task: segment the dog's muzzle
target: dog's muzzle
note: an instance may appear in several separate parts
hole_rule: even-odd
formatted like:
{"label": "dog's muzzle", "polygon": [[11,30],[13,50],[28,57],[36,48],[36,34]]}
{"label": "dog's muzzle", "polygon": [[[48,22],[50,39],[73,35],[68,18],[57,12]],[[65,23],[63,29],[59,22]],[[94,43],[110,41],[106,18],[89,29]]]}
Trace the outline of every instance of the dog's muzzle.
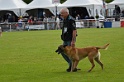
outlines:
{"label": "dog's muzzle", "polygon": [[55,52],[59,54],[63,52],[63,51],[59,46],[58,48]]}

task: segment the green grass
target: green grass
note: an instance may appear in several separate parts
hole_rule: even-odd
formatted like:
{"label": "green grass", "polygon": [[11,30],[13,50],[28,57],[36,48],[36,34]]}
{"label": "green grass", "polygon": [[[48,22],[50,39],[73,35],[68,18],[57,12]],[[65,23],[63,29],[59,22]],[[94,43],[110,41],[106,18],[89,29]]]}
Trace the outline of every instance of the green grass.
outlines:
{"label": "green grass", "polygon": [[87,72],[91,65],[87,58],[83,60],[79,63],[78,68],[81,68],[81,70],[77,72],[75,72],[69,73],[65,71],[67,69],[68,65],[62,57],[62,56],[55,53],[56,48],[57,49],[58,45],[62,44],[62,42],[60,38],[61,32],[61,30],[50,30],[32,31],[26,32],[28,31],[16,32],[3,32],[3,36],[1,37],[0,38],[0,81],[3,82],[123,82],[124,80],[124,63],[123,65],[124,59],[124,50],[123,52],[124,46],[124,29],[122,28],[106,28],[98,29],[94,28],[91,28],[87,29],[78,29],[78,35],[76,45],[77,47],[96,46],[102,46],[107,43],[110,43],[108,50],[100,50],[101,52],[101,61],[103,62],[104,66],[104,70],[101,70],[100,66],[96,63],[96,67],[89,73]]}

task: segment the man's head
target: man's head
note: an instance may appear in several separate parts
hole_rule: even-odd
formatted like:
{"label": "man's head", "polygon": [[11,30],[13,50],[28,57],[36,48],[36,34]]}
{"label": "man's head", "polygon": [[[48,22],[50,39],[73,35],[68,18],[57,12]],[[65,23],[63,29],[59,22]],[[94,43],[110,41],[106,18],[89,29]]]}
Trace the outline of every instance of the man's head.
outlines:
{"label": "man's head", "polygon": [[62,18],[66,19],[69,14],[69,10],[67,8],[63,8],[60,10],[60,14]]}

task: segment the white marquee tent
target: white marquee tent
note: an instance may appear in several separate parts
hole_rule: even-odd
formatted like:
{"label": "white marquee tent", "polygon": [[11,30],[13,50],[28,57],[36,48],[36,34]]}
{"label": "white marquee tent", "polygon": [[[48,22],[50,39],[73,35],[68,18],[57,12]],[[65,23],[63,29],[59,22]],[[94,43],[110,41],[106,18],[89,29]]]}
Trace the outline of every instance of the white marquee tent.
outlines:
{"label": "white marquee tent", "polygon": [[116,6],[114,5],[119,5],[121,9],[124,9],[124,0],[114,0],[114,1],[108,4],[108,8],[114,8]]}
{"label": "white marquee tent", "polygon": [[29,9],[42,8],[48,8],[54,6],[52,3],[52,0],[34,0],[25,7],[28,9],[29,11]]}
{"label": "white marquee tent", "polygon": [[124,9],[124,0],[114,0],[114,1],[110,3],[107,5],[108,11],[110,16],[114,14],[113,12],[115,8],[115,5],[118,5],[120,8],[122,12]]}
{"label": "white marquee tent", "polygon": [[[96,9],[97,9],[99,16],[100,14],[100,10],[103,9],[103,4],[102,0],[67,0],[67,1],[60,5],[58,6],[61,7],[85,7],[88,9],[86,10],[90,13],[88,14],[94,16],[96,15]],[[89,10],[91,11],[93,12],[89,12],[89,11]]]}
{"label": "white marquee tent", "polygon": [[[99,16],[100,14],[100,10],[103,9],[102,6],[103,5],[102,0],[68,0],[66,1],[62,4],[58,4],[57,11],[58,14],[61,7],[86,7],[89,13],[89,15],[95,16],[96,14],[96,9],[97,9]],[[49,9],[55,16],[56,10],[55,11],[55,6],[56,5],[52,4],[52,0],[33,0],[32,2],[28,4],[25,8],[28,10],[33,9],[40,8]],[[89,12],[90,9],[91,12]]]}
{"label": "white marquee tent", "polygon": [[22,9],[28,4],[24,3],[22,0],[0,0],[0,11],[5,10],[13,11],[17,16],[20,16],[24,14],[25,10],[26,9]]}
{"label": "white marquee tent", "polygon": [[40,8],[49,9],[55,16],[55,4],[52,4],[52,0],[33,0],[32,2],[28,4],[25,8],[28,10],[33,9]]}
{"label": "white marquee tent", "polygon": [[66,7],[74,7],[81,6],[94,5],[102,5],[101,1],[102,2],[101,0],[68,0],[66,1],[62,4],[59,6]]}

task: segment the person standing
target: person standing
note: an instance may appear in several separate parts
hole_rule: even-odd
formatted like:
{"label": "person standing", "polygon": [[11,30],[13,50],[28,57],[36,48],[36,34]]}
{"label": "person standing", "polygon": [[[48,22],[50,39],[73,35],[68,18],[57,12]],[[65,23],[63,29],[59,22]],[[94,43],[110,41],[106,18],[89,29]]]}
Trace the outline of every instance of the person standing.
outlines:
{"label": "person standing", "polygon": [[[76,36],[77,34],[76,26],[75,19],[69,14],[69,10],[67,8],[63,8],[60,10],[60,14],[63,19],[63,23],[62,32],[61,38],[63,41],[63,45],[67,45],[70,46],[75,47]],[[71,70],[72,63],[71,60],[68,58],[70,57],[68,57],[63,53],[61,53],[64,59],[68,62],[69,66],[69,68],[65,71],[70,72]],[[77,70],[78,69],[74,70],[77,71]]]}
{"label": "person standing", "polygon": [[56,18],[56,30],[60,29],[60,20],[58,16]]}
{"label": "person standing", "polygon": [[0,38],[2,35],[2,28],[0,26]]}
{"label": "person standing", "polygon": [[43,20],[46,31],[47,30],[49,30],[48,22],[48,18],[46,17],[45,16]]}

